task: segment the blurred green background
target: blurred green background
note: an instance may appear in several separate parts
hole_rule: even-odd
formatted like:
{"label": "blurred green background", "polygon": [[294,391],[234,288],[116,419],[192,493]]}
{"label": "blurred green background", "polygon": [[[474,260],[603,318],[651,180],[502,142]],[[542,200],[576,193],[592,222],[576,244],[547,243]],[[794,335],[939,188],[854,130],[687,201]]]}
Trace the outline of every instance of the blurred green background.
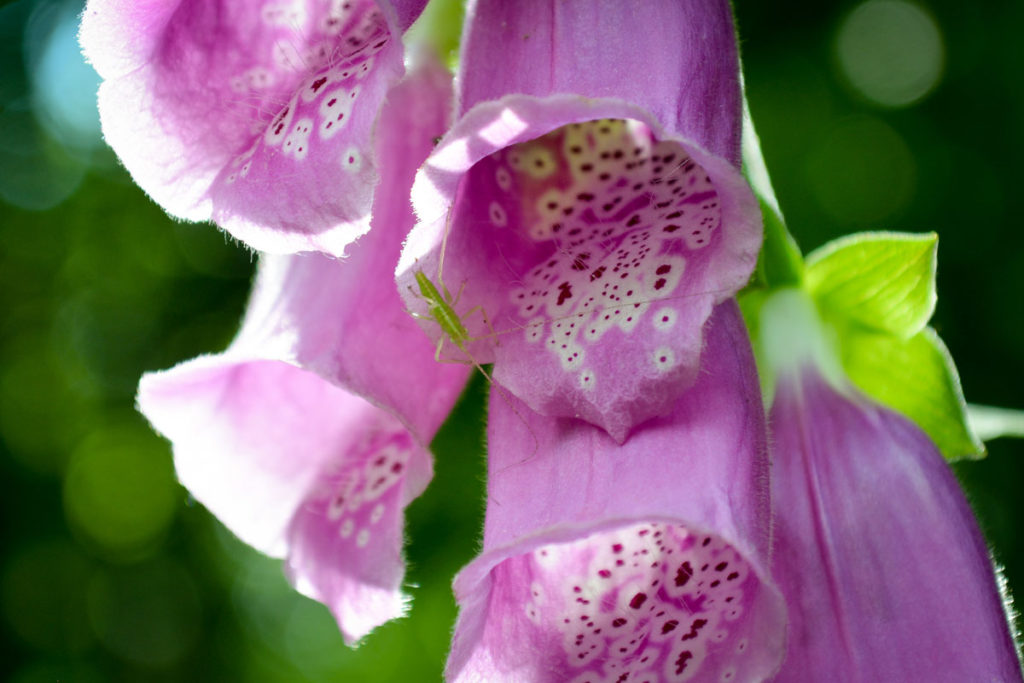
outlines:
{"label": "blurred green background", "polygon": [[[438,681],[455,615],[449,580],[476,550],[482,514],[482,382],[477,379],[436,442],[437,476],[429,491],[409,508],[408,585],[414,601],[410,617],[379,629],[355,651],[344,648],[327,610],[289,590],[278,564],[244,548],[176,484],[167,446],[132,409],[137,376],[225,346],[232,336],[246,297],[254,259],[211,226],[173,223],[137,189],[100,138],[94,102],[97,77],[79,58],[75,35],[80,0],[21,0],[0,5],[0,471],[3,482],[0,561],[0,679],[22,683],[65,681]],[[805,250],[857,229],[940,232],[939,305],[934,322],[956,359],[969,401],[1024,409],[1024,233],[1021,217],[1024,99],[1019,77],[1024,67],[1024,2],[773,2],[735,0],[749,97],[778,195],[793,231]],[[1014,529],[1023,509],[1024,441],[991,442],[989,459],[956,466],[1011,589],[1024,590],[1024,542]]]}

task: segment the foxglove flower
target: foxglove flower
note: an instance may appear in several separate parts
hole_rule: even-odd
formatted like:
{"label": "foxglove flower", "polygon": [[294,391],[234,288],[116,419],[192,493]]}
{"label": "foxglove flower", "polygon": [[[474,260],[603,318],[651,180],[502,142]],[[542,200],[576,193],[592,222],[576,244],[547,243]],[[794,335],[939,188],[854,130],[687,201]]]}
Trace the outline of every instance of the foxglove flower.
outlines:
{"label": "foxglove flower", "polygon": [[773,496],[776,512],[773,574],[785,594],[789,609],[788,656],[776,681],[1021,681],[1021,672],[986,547],[961,490],[934,444],[914,423],[866,398],[851,386],[825,343],[813,304],[796,290],[775,294],[761,311],[762,337],[769,366],[776,374],[775,396],[770,415],[773,439]]}
{"label": "foxglove flower", "polygon": [[749,342],[734,302],[720,306],[709,322],[708,343],[697,384],[677,401],[668,415],[649,421],[620,446],[602,430],[577,419],[541,417],[516,400],[492,392],[489,426],[489,484],[483,553],[457,576],[454,589],[461,608],[447,672],[449,681],[602,683],[606,682],[763,681],[778,669],[784,648],[785,612],[781,596],[766,575],[770,540],[768,474],[763,411]]}
{"label": "foxglove flower", "polygon": [[277,253],[317,249],[336,255],[367,230],[377,170],[370,136],[386,91],[404,73],[401,34],[418,15],[426,0],[89,0],[83,18],[80,40],[87,56],[104,80],[98,95],[104,135],[138,184],[172,215],[189,220],[213,220],[237,238],[258,249]]}
{"label": "foxglove flower", "polygon": [[[759,208],[739,172],[740,104],[737,55],[729,6],[724,0],[671,3],[592,2],[581,0],[520,3],[480,0],[470,4],[460,79],[460,117],[417,176],[412,195],[419,222],[411,234],[398,269],[399,288],[410,308],[426,315],[430,302],[417,287],[417,273],[440,280],[469,335],[448,345],[448,355],[494,363],[494,378],[532,409],[546,415],[584,418],[622,442],[636,423],[670,412],[683,391],[695,380],[702,345],[701,330],[714,305],[727,299],[746,282],[757,258],[761,229]],[[428,321],[425,326],[441,340],[450,331]]]}
{"label": "foxglove flower", "polygon": [[402,515],[404,506],[422,491],[432,474],[427,444],[452,406],[467,376],[466,367],[434,363],[434,347],[415,327],[393,287],[393,271],[402,237],[414,220],[406,199],[414,172],[445,125],[448,97],[447,76],[428,70],[395,86],[383,113],[376,147],[383,177],[375,200],[373,230],[355,245],[344,262],[318,254],[264,257],[242,329],[226,353],[192,360],[168,371],[145,376],[140,384],[139,407],[156,428],[172,441],[178,477],[191,493],[242,539],[268,554],[287,557],[287,570],[298,589],[330,606],[348,643],[403,611]]}

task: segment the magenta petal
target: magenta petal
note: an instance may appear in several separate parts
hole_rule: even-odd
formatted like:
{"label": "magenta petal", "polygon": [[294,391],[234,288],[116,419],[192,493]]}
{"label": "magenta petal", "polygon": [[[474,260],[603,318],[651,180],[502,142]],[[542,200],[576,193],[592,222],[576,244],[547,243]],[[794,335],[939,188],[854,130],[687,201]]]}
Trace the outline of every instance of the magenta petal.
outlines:
{"label": "magenta petal", "polygon": [[782,659],[785,616],[782,598],[766,574],[770,529],[764,422],[749,343],[734,304],[723,305],[712,319],[701,378],[667,416],[648,422],[620,447],[602,431],[581,421],[541,417],[514,399],[492,394],[489,431],[490,457],[489,499],[483,553],[461,572],[454,583],[460,612],[447,674],[451,681],[607,681],[629,673],[629,681],[762,680],[776,671]]}
{"label": "magenta petal", "polygon": [[173,444],[177,473],[183,484],[238,536],[265,552],[287,557],[287,571],[299,589],[331,607],[348,642],[354,642],[375,626],[403,613],[402,513],[406,504],[423,490],[432,472],[426,446],[456,400],[469,371],[467,367],[434,363],[434,349],[405,311],[391,280],[402,237],[414,219],[406,199],[413,174],[443,127],[449,83],[439,71],[427,69],[394,86],[380,120],[382,132],[377,147],[382,179],[375,198],[374,229],[351,249],[344,262],[318,254],[263,257],[242,330],[225,353],[190,361],[168,371],[145,376],[140,384],[139,408]]}
{"label": "magenta petal", "polygon": [[1021,673],[985,544],[954,476],[928,437],[910,421],[848,390],[836,390],[811,367],[779,379],[772,415],[775,469],[773,475],[777,519],[773,572],[788,601],[790,615],[788,658],[776,681],[1021,681]]}
{"label": "magenta petal", "polygon": [[[478,3],[469,25],[463,76],[464,113],[417,176],[412,195],[419,222],[410,236],[397,275],[408,306],[428,318],[430,298],[415,279],[420,272],[434,283],[466,330],[427,321],[423,327],[446,347],[446,356],[495,363],[494,378],[538,413],[589,420],[622,442],[637,423],[667,412],[696,377],[703,325],[712,309],[744,286],[755,264],[761,237],[760,211],[736,164],[740,126],[737,61],[727,3],[567,3]],[[666,60],[665,82],[694,86],[648,88],[644,80],[617,70],[618,55],[629,65],[646,64],[654,74]],[[569,77],[569,63],[588,65],[577,81]],[[626,26],[646,35],[644,42],[619,35]],[[577,14],[583,34],[595,33],[605,44],[575,34]],[[535,41],[540,63],[521,44]]]}
{"label": "magenta petal", "polygon": [[[385,91],[402,75],[401,27],[391,6],[370,0],[270,2],[227,2],[223,0],[173,0],[132,3],[91,0],[84,13],[81,40],[86,54],[106,80],[100,87],[99,104],[105,137],[140,185],[172,215],[192,220],[211,219],[254,248],[272,252],[320,250],[337,255],[368,228],[376,174],[371,135]],[[404,3],[400,14],[407,23],[418,11],[420,3]]]}

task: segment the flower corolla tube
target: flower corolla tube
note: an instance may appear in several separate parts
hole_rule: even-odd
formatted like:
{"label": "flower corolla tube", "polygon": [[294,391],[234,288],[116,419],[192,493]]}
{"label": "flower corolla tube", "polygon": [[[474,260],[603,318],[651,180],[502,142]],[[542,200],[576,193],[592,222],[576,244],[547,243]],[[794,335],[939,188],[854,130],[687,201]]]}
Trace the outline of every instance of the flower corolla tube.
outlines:
{"label": "flower corolla tube", "polygon": [[967,502],[953,474],[928,436],[910,420],[877,404],[856,390],[841,371],[810,298],[795,289],[774,293],[761,310],[761,327],[767,363],[776,377],[774,401],[770,411],[773,463],[773,500],[776,512],[772,573],[786,597],[789,614],[787,658],[775,682],[844,681],[1021,681],[1021,672],[988,551]]}
{"label": "flower corolla tube", "polygon": [[577,419],[544,417],[493,392],[490,405],[488,505],[482,554],[456,576],[455,588],[460,611],[446,677],[451,681],[602,683],[606,682],[763,681],[779,668],[784,650],[785,610],[782,597],[767,573],[770,536],[768,468],[764,418],[750,344],[734,301],[719,305],[708,324],[708,346],[697,383],[676,402],[669,414],[646,423],[621,446],[599,428]]}

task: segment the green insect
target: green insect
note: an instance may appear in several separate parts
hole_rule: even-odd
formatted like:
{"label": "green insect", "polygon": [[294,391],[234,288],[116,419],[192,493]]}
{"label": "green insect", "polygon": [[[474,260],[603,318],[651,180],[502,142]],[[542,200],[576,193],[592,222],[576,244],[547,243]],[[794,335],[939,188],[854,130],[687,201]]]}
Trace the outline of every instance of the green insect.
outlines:
{"label": "green insect", "polygon": [[[472,356],[467,348],[468,343],[487,338],[497,341],[497,335],[482,306],[475,306],[461,316],[456,313],[455,309],[465,289],[465,280],[456,295],[452,297],[442,278],[444,263],[452,217],[449,207],[439,256],[436,285],[421,269],[413,272],[419,291],[419,296],[427,303],[427,315],[412,314],[417,318],[433,320],[440,328],[442,335],[438,342],[434,360],[440,361],[445,339],[461,351],[470,361],[491,382],[490,376]],[[472,337],[463,321],[463,317],[467,317],[479,312],[490,332],[486,337]]]}
{"label": "green insect", "polygon": [[453,308],[457,303],[463,289],[454,300],[442,281],[440,290],[422,271],[415,271],[414,276],[420,291],[420,296],[426,301],[428,309],[428,316],[422,316],[431,319],[438,324],[444,336],[439,341],[434,360],[439,360],[445,336],[454,345],[468,356],[466,348],[466,343],[472,340],[468,331],[460,317]]}

